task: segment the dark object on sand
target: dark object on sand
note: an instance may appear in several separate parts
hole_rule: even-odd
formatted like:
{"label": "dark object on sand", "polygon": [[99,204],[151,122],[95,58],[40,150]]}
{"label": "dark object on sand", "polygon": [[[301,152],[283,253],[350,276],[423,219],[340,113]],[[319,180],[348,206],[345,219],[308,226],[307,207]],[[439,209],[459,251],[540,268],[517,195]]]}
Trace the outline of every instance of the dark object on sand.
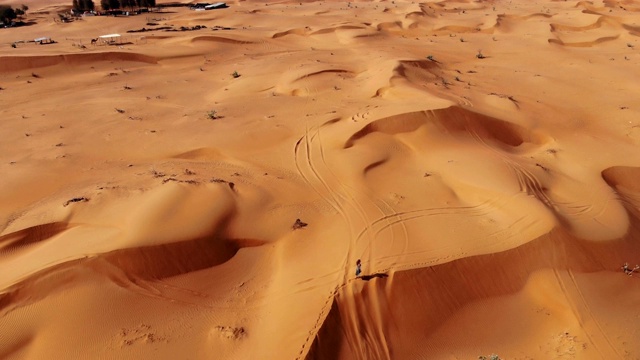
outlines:
{"label": "dark object on sand", "polygon": [[385,273],[374,273],[376,274],[365,275],[358,277],[361,279],[365,281],[368,281],[374,278],[387,278],[389,275]]}
{"label": "dark object on sand", "polygon": [[305,227],[309,224],[302,222],[298,217],[292,227],[294,231],[295,230],[300,229]]}
{"label": "dark object on sand", "polygon": [[85,197],[75,197],[77,198],[73,198],[67,201],[63,204],[64,207],[68,206],[70,203],[79,202],[85,202],[89,201],[89,199]]}

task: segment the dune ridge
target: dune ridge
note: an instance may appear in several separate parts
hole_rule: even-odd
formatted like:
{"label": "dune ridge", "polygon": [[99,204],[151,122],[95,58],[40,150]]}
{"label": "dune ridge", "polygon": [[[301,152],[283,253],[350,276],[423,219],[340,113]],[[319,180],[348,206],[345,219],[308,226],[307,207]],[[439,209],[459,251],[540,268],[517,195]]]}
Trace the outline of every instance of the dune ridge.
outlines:
{"label": "dune ridge", "polygon": [[[606,316],[585,311],[587,304],[579,285],[592,274],[599,274],[613,280],[618,267],[617,258],[624,253],[638,251],[637,241],[632,240],[637,236],[638,226],[637,220],[631,235],[613,245],[608,243],[605,256],[601,245],[583,243],[574,238],[573,243],[566,243],[567,236],[556,232],[518,248],[498,253],[462,259],[429,268],[399,271],[386,278],[373,279],[356,294],[339,293],[323,326],[318,333],[306,359],[337,358],[404,357],[426,351],[436,354],[442,354],[444,346],[433,341],[434,334],[444,332],[443,336],[453,336],[454,328],[442,330],[445,324],[469,325],[480,320],[473,312],[462,318],[454,316],[471,303],[487,303],[496,298],[504,298],[512,312],[529,312],[529,307],[544,306],[539,296],[528,288],[535,277],[543,276],[545,282],[558,281],[562,287],[562,298],[552,307],[541,309],[549,317],[577,316],[577,323],[595,322],[596,332],[588,336],[579,325],[566,332],[580,336],[587,345],[579,349],[575,354],[582,357],[619,356],[630,351],[629,343],[611,338],[609,329],[598,323],[606,322]],[[541,343],[540,350],[529,352],[529,356],[563,356],[565,349],[555,348],[547,332],[525,332],[519,325],[506,319],[494,325],[501,330],[483,338],[483,342],[499,344],[503,335],[511,332]],[[442,289],[439,296],[408,290],[417,288]],[[410,335],[399,330],[421,324],[421,331]],[[379,302],[380,314],[376,314],[371,307],[372,302]],[[355,296],[355,309],[345,298]],[[575,247],[582,249],[581,255],[575,256]],[[538,328],[543,328],[541,319],[536,319]],[[470,356],[475,355],[467,350],[461,350]],[[469,277],[473,277],[474,281],[467,283]],[[417,313],[425,317],[416,318]],[[524,303],[518,297],[525,297]],[[413,306],[408,312],[406,306]],[[520,355],[516,351],[512,356]]]}
{"label": "dune ridge", "polygon": [[140,54],[121,52],[102,52],[100,53],[66,54],[61,55],[39,56],[22,56],[16,57],[6,56],[0,57],[0,61],[2,61],[2,66],[0,66],[0,71],[5,72],[10,72],[34,68],[34,69],[62,64],[68,65],[77,65],[97,62],[99,61],[110,62],[114,61],[131,62],[151,64],[157,63],[157,59],[151,56]]}
{"label": "dune ridge", "polygon": [[391,135],[403,132],[410,132],[429,122],[441,128],[443,132],[452,134],[463,133],[467,136],[481,138],[485,141],[491,141],[503,147],[510,148],[516,148],[525,143],[530,143],[534,145],[544,145],[548,137],[528,131],[518,125],[472,112],[460,107],[453,107],[445,109],[429,110],[416,113],[404,114],[378,120],[370,123],[349,138],[344,148],[352,147],[357,140],[373,132],[383,132]]}

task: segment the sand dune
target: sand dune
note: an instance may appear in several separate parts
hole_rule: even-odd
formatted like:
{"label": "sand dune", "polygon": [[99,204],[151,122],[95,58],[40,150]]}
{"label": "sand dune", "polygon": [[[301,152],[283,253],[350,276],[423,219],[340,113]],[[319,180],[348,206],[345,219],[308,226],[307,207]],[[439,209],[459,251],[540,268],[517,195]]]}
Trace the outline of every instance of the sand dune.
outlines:
{"label": "sand dune", "polygon": [[431,124],[441,129],[442,132],[450,134],[460,139],[462,137],[476,138],[483,143],[490,142],[504,149],[518,148],[526,143],[538,145],[543,145],[547,141],[545,136],[532,133],[520,126],[472,112],[458,107],[434,110],[410,114],[404,114],[371,122],[351,137],[345,147],[351,147],[356,140],[374,132],[382,132],[388,134],[393,134],[413,131],[422,125]]}
{"label": "sand dune", "polygon": [[[345,292],[339,294],[307,358],[382,358],[389,357],[408,358],[428,353],[435,357],[446,357],[453,337],[467,336],[469,341],[458,346],[461,356],[470,357],[490,353],[508,338],[528,350],[515,348],[509,353],[500,355],[508,358],[526,356],[534,358],[599,358],[603,357],[624,358],[634,351],[629,335],[612,337],[613,329],[607,324],[618,305],[633,308],[633,300],[627,299],[616,305],[603,303],[594,310],[592,304],[602,302],[602,291],[624,291],[624,282],[616,276],[617,258],[629,251],[638,252],[637,242],[628,238],[608,245],[605,256],[600,246],[581,244],[567,234],[555,232],[516,249],[494,254],[467,258],[427,268],[398,272],[387,278],[374,278],[353,293]],[[553,331],[558,323],[565,323],[564,331]],[[423,293],[414,289],[433,289]],[[405,332],[407,328],[420,331]],[[574,250],[582,248],[580,255]],[[555,294],[552,301],[548,296]]]}
{"label": "sand dune", "polygon": [[150,56],[140,54],[121,52],[106,52],[102,53],[94,53],[45,56],[32,56],[4,57],[0,58],[2,62],[2,67],[1,71],[9,72],[30,69],[34,69],[62,64],[66,66],[76,66],[84,64],[99,62],[112,62],[116,61],[126,66],[129,63],[144,63],[153,64],[158,63],[156,59]]}
{"label": "sand dune", "polygon": [[[496,354],[502,359],[639,359],[640,273],[633,268],[640,263],[640,137],[635,76],[638,64],[638,1],[404,1],[231,1],[226,9],[193,12],[186,6],[164,7],[139,16],[85,17],[63,24],[56,15],[72,4],[39,0],[28,3],[27,26],[0,30],[0,100],[3,105],[0,156],[0,359],[90,358],[181,359],[469,359]],[[122,34],[122,41],[111,45],[90,40],[111,32]],[[32,39],[50,35],[57,43],[37,46]],[[362,261],[360,277],[355,275],[357,259]],[[18,1],[0,0],[0,4],[21,5]]]}
{"label": "sand dune", "polygon": [[225,43],[234,44],[249,44],[252,42],[248,41],[247,41],[232,39],[224,37],[214,36],[197,36],[192,39],[193,42],[202,41],[208,41]]}

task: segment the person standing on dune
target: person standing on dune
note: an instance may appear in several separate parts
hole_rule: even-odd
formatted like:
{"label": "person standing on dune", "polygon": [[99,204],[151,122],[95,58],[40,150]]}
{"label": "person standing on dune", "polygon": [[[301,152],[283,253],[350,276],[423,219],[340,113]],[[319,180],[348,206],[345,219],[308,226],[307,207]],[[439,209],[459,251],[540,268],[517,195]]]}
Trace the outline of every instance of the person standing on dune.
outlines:
{"label": "person standing on dune", "polygon": [[358,277],[361,273],[361,261],[359,258],[356,263],[356,277]]}

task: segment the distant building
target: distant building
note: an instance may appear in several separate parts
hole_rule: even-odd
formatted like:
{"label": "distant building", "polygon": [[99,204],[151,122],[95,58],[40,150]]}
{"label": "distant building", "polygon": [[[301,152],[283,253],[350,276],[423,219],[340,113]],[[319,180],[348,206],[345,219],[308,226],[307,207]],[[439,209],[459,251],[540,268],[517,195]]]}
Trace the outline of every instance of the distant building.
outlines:
{"label": "distant building", "polygon": [[222,2],[219,2],[215,3],[205,6],[205,10],[209,10],[216,9],[224,8],[228,7],[226,3]]}
{"label": "distant building", "polygon": [[49,37],[40,37],[35,39],[34,38],[34,42],[41,45],[44,44],[51,44],[56,42]]}
{"label": "distant building", "polygon": [[228,6],[226,3],[222,2],[217,2],[215,3],[198,3],[194,4],[189,8],[192,10],[200,11],[205,10],[211,10],[216,9],[227,8]]}

